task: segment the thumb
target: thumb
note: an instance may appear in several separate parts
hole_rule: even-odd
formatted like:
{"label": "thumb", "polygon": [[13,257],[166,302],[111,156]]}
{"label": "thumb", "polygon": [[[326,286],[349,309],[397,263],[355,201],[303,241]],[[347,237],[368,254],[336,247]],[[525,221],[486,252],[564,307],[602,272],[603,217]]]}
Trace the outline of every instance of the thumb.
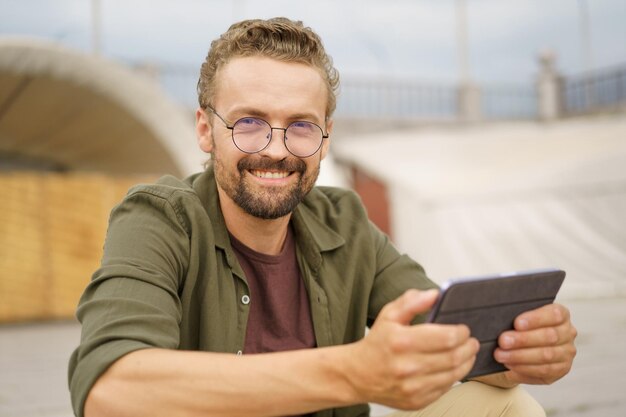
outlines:
{"label": "thumb", "polygon": [[437,297],[439,291],[435,289],[424,291],[414,289],[410,289],[393,301],[387,304],[380,313],[379,317],[388,320],[396,322],[400,324],[408,325],[417,314],[428,311],[433,305]]}

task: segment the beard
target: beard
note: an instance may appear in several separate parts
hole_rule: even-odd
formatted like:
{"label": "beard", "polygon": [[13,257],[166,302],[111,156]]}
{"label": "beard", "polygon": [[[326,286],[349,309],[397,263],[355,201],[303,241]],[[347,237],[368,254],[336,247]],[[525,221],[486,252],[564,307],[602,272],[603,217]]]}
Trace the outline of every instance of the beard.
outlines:
{"label": "beard", "polygon": [[[300,159],[295,157],[277,161],[255,155],[246,156],[237,163],[237,172],[228,172],[214,146],[212,155],[217,183],[232,200],[248,214],[265,220],[276,219],[290,214],[312,189],[318,177],[320,168],[319,164],[307,172],[307,165]],[[256,170],[274,170],[287,171],[294,175],[298,175],[298,181],[288,186],[274,187],[260,187],[250,183],[247,179],[246,171]]]}

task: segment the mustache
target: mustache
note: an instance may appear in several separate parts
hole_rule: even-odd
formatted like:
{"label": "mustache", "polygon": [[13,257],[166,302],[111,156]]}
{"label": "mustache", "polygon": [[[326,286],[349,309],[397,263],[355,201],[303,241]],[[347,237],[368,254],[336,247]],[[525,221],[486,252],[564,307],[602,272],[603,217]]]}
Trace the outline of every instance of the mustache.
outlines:
{"label": "mustache", "polygon": [[245,170],[272,170],[296,172],[306,172],[306,165],[301,159],[287,159],[276,161],[266,157],[259,159],[252,157],[247,157],[240,160],[237,165],[238,170],[241,172]]}

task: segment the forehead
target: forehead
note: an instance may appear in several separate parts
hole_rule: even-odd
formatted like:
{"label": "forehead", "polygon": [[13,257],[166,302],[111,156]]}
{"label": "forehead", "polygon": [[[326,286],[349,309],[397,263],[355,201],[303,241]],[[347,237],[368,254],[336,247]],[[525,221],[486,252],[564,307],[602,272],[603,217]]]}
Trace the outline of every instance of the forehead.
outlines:
{"label": "forehead", "polygon": [[328,94],[323,78],[317,69],[306,64],[280,61],[270,58],[253,56],[234,58],[221,68],[217,75],[214,102],[215,106],[225,113],[236,112],[238,108],[253,108],[278,117],[282,115],[311,113],[320,120],[324,120]]}

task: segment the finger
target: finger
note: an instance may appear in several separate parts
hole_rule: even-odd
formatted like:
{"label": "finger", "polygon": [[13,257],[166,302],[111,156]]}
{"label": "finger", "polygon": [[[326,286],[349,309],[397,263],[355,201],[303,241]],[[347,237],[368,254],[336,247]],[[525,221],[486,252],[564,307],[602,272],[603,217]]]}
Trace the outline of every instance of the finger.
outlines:
{"label": "finger", "polygon": [[442,372],[453,371],[456,369],[461,368],[460,373],[461,371],[463,377],[472,367],[468,368],[466,373],[463,373],[463,369],[469,364],[474,362],[480,347],[479,341],[474,338],[470,338],[464,343],[453,350],[447,352],[430,355],[435,357],[430,361],[432,368],[431,372]]}
{"label": "finger", "polygon": [[514,324],[515,329],[520,331],[535,329],[543,327],[554,327],[569,321],[570,317],[569,309],[559,304],[549,304],[542,307],[521,314],[515,319]]}
{"label": "finger", "polygon": [[546,347],[522,349],[510,350],[505,350],[497,348],[494,353],[494,357],[498,362],[502,363],[508,367],[518,365],[539,365],[563,362],[571,362],[576,353],[576,347],[572,344],[568,343],[562,345]]}
{"label": "finger", "polygon": [[421,324],[405,328],[401,333],[397,332],[389,342],[393,351],[397,353],[405,352],[422,353],[430,353],[448,351],[457,347],[467,342],[470,337],[470,329],[465,325]]}
{"label": "finger", "polygon": [[429,382],[427,383],[435,389],[448,389],[450,385],[464,378],[472,368],[475,362],[476,357],[475,354],[470,356],[465,360],[456,366],[445,368],[438,372],[433,372],[421,379]]}
{"label": "finger", "polygon": [[571,370],[571,363],[567,362],[563,362],[559,363],[556,363],[544,365],[519,365],[511,368],[507,373],[508,379],[513,382],[529,384],[549,384],[565,376]]}
{"label": "finger", "polygon": [[543,328],[524,332],[508,331],[501,334],[498,339],[498,344],[500,348],[507,349],[515,349],[545,346],[551,346],[559,344],[559,339],[561,339],[558,328],[551,327],[549,328]]}
{"label": "finger", "polygon": [[535,330],[525,331],[508,331],[504,332],[499,336],[498,341],[499,347],[505,349],[514,349],[536,347],[558,345],[573,342],[577,335],[577,330],[569,321],[559,326],[540,328]]}
{"label": "finger", "polygon": [[378,319],[389,320],[402,324],[408,325],[417,314],[428,311],[434,303],[438,294],[438,290],[433,290],[421,291],[414,289],[409,289],[401,296],[386,305],[381,311]]}
{"label": "finger", "polygon": [[476,339],[471,338],[461,345],[451,350],[433,353],[418,353],[404,356],[398,361],[398,365],[405,371],[401,376],[406,377],[412,375],[419,375],[424,376],[430,374],[443,372],[452,370],[461,366],[469,361],[474,361],[480,345]]}
{"label": "finger", "polygon": [[421,396],[433,395],[437,398],[444,393],[449,390],[454,383],[460,380],[469,373],[473,366],[476,358],[472,357],[461,365],[453,369],[426,375],[421,375],[405,379],[402,384],[402,391],[407,396],[418,394]]}

